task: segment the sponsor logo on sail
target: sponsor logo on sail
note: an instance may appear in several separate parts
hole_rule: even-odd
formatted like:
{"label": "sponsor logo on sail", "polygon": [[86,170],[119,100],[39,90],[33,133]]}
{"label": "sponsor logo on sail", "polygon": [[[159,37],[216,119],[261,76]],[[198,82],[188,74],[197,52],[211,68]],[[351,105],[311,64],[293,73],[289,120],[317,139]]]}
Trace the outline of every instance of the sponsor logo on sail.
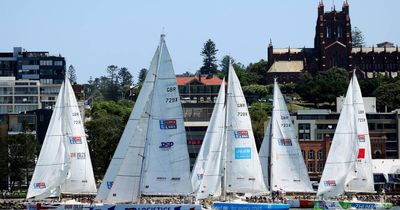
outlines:
{"label": "sponsor logo on sail", "polygon": [[281,146],[292,146],[292,142],[291,139],[278,139],[278,144]]}
{"label": "sponsor logo on sail", "polygon": [[173,147],[174,143],[175,142],[161,142],[161,145],[159,147],[160,149],[166,151],[164,150],[169,150]]}
{"label": "sponsor logo on sail", "polygon": [[69,137],[70,144],[82,144],[82,140],[81,137],[77,136],[73,136],[75,137]]}
{"label": "sponsor logo on sail", "polygon": [[247,130],[236,130],[238,131],[234,131],[234,135],[236,139],[250,138],[249,137],[249,135]]}
{"label": "sponsor logo on sail", "polygon": [[235,150],[235,159],[251,159],[251,148],[249,147],[236,147]]}
{"label": "sponsor logo on sail", "polygon": [[327,186],[336,186],[336,181],[334,180],[326,180],[328,181],[324,181],[324,185]]}
{"label": "sponsor logo on sail", "polygon": [[359,148],[358,153],[358,154],[357,158],[360,159],[364,159],[365,157],[365,148]]}
{"label": "sponsor logo on sail", "polygon": [[358,134],[357,137],[360,143],[361,142],[365,142],[365,135],[363,134]]}
{"label": "sponsor logo on sail", "polygon": [[106,182],[107,186],[107,189],[111,189],[113,185],[113,181],[108,181]]}
{"label": "sponsor logo on sail", "polygon": [[45,182],[36,182],[38,183],[34,183],[34,189],[42,189],[46,188],[46,186]]}
{"label": "sponsor logo on sail", "polygon": [[176,120],[159,120],[160,129],[175,129],[177,128],[177,124]]}

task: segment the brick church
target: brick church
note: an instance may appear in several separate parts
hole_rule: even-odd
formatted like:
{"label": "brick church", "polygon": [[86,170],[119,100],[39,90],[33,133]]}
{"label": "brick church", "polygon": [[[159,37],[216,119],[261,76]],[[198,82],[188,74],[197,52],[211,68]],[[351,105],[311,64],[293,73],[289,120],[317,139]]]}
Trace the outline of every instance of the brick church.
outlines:
{"label": "brick church", "polygon": [[398,47],[389,42],[378,43],[376,47],[352,47],[351,24],[349,10],[349,5],[347,1],[343,2],[342,11],[338,11],[334,8],[328,12],[324,12],[324,5],[322,1],[318,4],[318,17],[316,23],[315,35],[313,48],[274,48],[271,40],[268,46],[268,65],[267,80],[270,84],[275,76],[281,83],[299,81],[301,72],[306,71],[312,73],[329,69],[333,67],[339,67],[351,71],[354,69],[360,70],[359,75],[365,78],[373,78],[380,74],[389,77],[397,77],[400,73],[400,55]]}

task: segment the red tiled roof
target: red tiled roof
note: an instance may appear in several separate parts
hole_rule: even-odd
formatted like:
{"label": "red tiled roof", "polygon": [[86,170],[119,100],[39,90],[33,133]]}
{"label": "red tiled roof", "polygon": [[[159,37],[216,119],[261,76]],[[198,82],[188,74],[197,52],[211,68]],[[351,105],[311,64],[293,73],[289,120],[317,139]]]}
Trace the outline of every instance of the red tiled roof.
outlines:
{"label": "red tiled roof", "polygon": [[211,78],[207,78],[207,76],[201,76],[201,78],[199,81],[199,76],[192,76],[190,77],[176,77],[177,84],[180,85],[185,85],[193,81],[194,80],[196,80],[205,85],[221,85],[223,80],[216,76],[212,76]]}

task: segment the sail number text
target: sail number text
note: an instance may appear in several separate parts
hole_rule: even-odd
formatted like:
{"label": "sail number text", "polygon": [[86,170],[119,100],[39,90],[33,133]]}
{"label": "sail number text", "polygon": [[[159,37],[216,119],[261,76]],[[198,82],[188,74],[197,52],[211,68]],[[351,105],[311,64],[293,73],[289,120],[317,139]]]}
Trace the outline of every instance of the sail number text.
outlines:
{"label": "sail number text", "polygon": [[282,122],[281,127],[291,127],[291,124],[289,123],[283,123]]}
{"label": "sail number text", "polygon": [[248,113],[246,112],[238,112],[238,116],[248,116]]}
{"label": "sail number text", "polygon": [[79,112],[72,112],[72,116],[79,116]]}
{"label": "sail number text", "polygon": [[174,97],[176,98],[172,98],[168,97],[166,99],[166,103],[173,103],[178,101],[178,98]]}

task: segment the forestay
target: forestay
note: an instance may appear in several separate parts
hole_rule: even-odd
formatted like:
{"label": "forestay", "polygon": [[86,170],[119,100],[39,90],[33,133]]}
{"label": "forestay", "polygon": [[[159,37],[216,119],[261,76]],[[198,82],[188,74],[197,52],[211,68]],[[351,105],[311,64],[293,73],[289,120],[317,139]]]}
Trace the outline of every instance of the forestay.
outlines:
{"label": "forestay", "polygon": [[292,122],[283,96],[275,79],[274,86],[273,106],[272,119],[272,126],[271,133],[272,131],[271,148],[271,191],[277,191],[282,190],[288,192],[313,192],[311,184],[305,164]]}

